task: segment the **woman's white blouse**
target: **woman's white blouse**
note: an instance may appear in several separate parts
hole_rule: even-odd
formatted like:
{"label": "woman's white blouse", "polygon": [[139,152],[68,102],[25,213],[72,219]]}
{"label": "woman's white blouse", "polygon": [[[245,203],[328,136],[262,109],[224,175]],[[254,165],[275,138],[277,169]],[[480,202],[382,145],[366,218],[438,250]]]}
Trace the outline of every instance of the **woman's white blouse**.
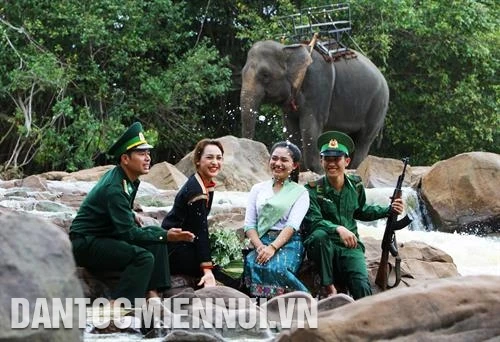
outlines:
{"label": "woman's white blouse", "polygon": [[[258,216],[262,208],[267,202],[269,199],[275,195],[273,188],[273,180],[262,182],[254,185],[249,194],[245,217],[245,228],[257,228]],[[299,230],[302,222],[309,208],[310,201],[308,192],[306,189],[298,198],[293,205],[277,223],[273,226],[272,230],[281,230],[286,227],[291,227],[296,230]]]}

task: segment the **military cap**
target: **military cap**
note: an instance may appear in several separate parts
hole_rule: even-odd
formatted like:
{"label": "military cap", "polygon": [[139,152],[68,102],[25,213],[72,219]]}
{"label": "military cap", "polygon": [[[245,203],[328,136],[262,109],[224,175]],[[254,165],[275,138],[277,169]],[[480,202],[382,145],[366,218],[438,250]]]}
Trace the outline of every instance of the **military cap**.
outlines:
{"label": "military cap", "polygon": [[327,131],[322,134],[318,137],[317,144],[321,156],[342,156],[344,155],[349,156],[355,149],[354,143],[352,139],[347,135],[341,132],[337,131]]}
{"label": "military cap", "polygon": [[117,157],[128,151],[133,149],[136,150],[150,149],[154,147],[148,144],[143,134],[143,128],[140,122],[136,122],[131,125],[109,149],[108,154]]}

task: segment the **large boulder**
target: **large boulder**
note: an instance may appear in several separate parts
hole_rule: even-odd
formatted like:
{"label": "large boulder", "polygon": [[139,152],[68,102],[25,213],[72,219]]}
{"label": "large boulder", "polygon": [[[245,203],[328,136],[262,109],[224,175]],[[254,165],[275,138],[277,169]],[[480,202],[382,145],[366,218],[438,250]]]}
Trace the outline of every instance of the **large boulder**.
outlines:
{"label": "large boulder", "polygon": [[[66,181],[98,181],[104,174],[116,165],[106,165],[104,166],[99,166],[70,173],[66,175],[61,174],[62,178],[59,180]],[[56,175],[50,173],[46,174],[47,180]]]}
{"label": "large boulder", "polygon": [[141,180],[148,182],[152,184],[159,189],[170,190],[179,190],[188,178],[173,165],[169,163],[165,162],[161,162],[156,164],[152,166],[149,173],[145,175],[141,176]]}
{"label": "large boulder", "polygon": [[[265,145],[259,142],[244,138],[237,138],[233,136],[225,136],[218,139],[222,143],[224,150],[224,161],[222,169],[215,181],[217,184],[217,191],[249,191],[254,184],[270,178],[271,176],[268,165],[269,157],[269,153]],[[194,173],[195,169],[192,160],[192,151],[175,165],[181,172],[188,177]]]}
{"label": "large boulder", "polygon": [[411,288],[402,287],[364,298],[352,303],[335,309],[327,316],[324,312],[318,320],[318,329],[305,328],[283,333],[277,340],[282,342],[287,341],[389,341],[474,341],[497,340],[500,335],[500,325],[497,320],[500,315],[500,276],[466,276],[427,281]]}
{"label": "large boulder", "polygon": [[[410,241],[403,244],[398,245],[399,256],[401,259],[401,282],[399,286],[414,286],[427,280],[453,277],[460,276],[451,256],[439,249],[422,242],[416,241]],[[378,286],[375,283],[376,274],[379,268],[381,253],[381,241],[370,237],[363,237],[363,242],[366,248],[365,255],[371,284],[374,292],[379,292]],[[390,257],[389,261],[394,267],[394,258]],[[391,279],[390,286],[394,280]]]}
{"label": "large boulder", "polygon": [[[46,221],[29,214],[12,212],[0,216],[0,341],[58,341],[63,342],[81,340],[82,330],[78,330],[79,324],[78,305],[72,300],[73,305],[65,307],[65,299],[83,298],[83,293],[78,279],[75,274],[75,267],[70,242],[67,236],[61,229]],[[38,329],[31,329],[31,324],[41,315],[35,313],[37,300],[42,309],[45,301],[52,319],[53,304],[57,305],[59,299],[65,309],[74,314],[71,321],[72,328],[65,329],[62,323],[58,329],[46,327],[42,324],[37,325]],[[25,329],[12,329],[12,323],[21,323],[27,317],[23,315],[13,322],[11,317],[12,303],[12,298],[22,298],[28,300],[29,326]]]}
{"label": "large boulder", "polygon": [[424,175],[428,173],[431,168],[430,166],[412,166],[411,169],[411,187],[415,188],[420,188],[421,184],[421,181]]}
{"label": "large boulder", "polygon": [[[368,188],[387,187],[395,187],[398,177],[401,173],[404,165],[401,160],[387,158],[383,158],[369,155],[363,161],[356,170],[356,173],[362,178],[364,186]],[[407,167],[403,186],[410,186],[411,180],[411,168],[409,164]]]}
{"label": "large boulder", "polygon": [[422,195],[428,205],[432,220],[438,230],[446,232],[470,232],[482,235],[483,234],[495,233],[500,231],[500,197],[497,192],[500,187],[500,154],[484,152],[471,152],[458,155],[447,160],[441,161],[433,165],[431,169],[422,179]]}

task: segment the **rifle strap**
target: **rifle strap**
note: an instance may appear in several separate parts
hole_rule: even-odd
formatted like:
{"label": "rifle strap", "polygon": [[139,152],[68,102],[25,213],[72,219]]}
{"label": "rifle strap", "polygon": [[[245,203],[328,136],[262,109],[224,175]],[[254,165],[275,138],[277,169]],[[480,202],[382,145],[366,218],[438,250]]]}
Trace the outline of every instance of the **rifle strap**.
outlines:
{"label": "rifle strap", "polygon": [[[401,280],[401,259],[399,255],[395,257],[395,264],[394,268],[395,276],[395,282],[393,285],[389,285],[387,282],[387,288],[390,289],[398,286]],[[388,276],[389,277],[391,270],[392,267],[390,263],[388,263],[389,267],[389,271]]]}

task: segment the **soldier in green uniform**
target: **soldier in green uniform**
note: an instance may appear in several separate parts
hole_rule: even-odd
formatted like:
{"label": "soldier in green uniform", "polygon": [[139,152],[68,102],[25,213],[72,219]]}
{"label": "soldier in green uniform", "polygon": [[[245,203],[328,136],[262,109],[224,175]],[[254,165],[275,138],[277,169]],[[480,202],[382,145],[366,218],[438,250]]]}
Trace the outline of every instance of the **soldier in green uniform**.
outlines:
{"label": "soldier in green uniform", "polygon": [[[339,282],[345,285],[354,300],[372,294],[364,254],[365,248],[359,237],[356,220],[367,221],[376,220],[387,216],[391,209],[390,206],[367,205],[365,191],[361,180],[358,176],[345,174],[345,170],[350,162],[350,155],[354,150],[354,143],[349,136],[341,132],[331,131],[322,134],[318,139],[317,145],[320,151],[321,163],[326,175],[317,180],[306,185],[310,195],[310,207],[304,221],[306,229],[306,235],[304,243],[308,258],[312,260],[319,269],[322,284],[329,296],[337,293],[333,282]],[[402,199],[397,199],[393,202],[392,209],[399,214],[403,212],[404,206]]]}
{"label": "soldier in green uniform", "polygon": [[150,163],[150,150],[153,146],[149,145],[144,137],[141,123],[136,122],[113,144],[108,153],[117,159],[118,165],[106,173],[93,188],[83,202],[70,228],[70,238],[76,263],[92,271],[121,271],[120,281],[111,296],[112,300],[118,298],[127,298],[133,306],[135,298],[144,298],[159,297],[159,291],[170,287],[170,280],[167,241],[193,241],[193,233],[176,230],[168,232],[158,226],[141,227],[142,223],[132,210],[135,197],[140,183],[138,176],[149,173]]}

